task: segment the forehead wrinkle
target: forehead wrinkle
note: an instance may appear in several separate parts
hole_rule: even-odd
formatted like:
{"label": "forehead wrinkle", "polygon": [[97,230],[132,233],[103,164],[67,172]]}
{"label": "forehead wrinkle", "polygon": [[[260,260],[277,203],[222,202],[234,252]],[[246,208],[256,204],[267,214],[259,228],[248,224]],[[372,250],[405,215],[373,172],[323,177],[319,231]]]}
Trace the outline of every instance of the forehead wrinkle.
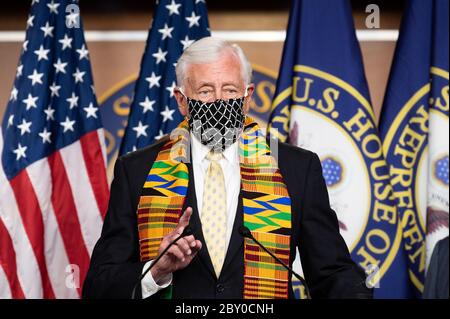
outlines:
{"label": "forehead wrinkle", "polygon": [[[229,68],[236,72],[240,76],[239,82],[244,81],[243,72],[243,66],[237,54],[231,49],[228,49],[220,53],[220,54],[216,59],[209,61],[208,60],[201,62],[187,63],[185,71],[185,80],[190,81],[191,86],[193,83],[192,74],[196,68],[208,64],[210,65],[209,72],[211,74],[216,74],[219,79],[222,79],[224,75],[223,72],[224,63]],[[207,83],[209,86],[212,82]],[[222,64],[217,63],[222,61]],[[205,82],[200,84],[205,85]]]}
{"label": "forehead wrinkle", "polygon": [[206,81],[202,81],[202,79],[198,84],[197,86],[200,88],[200,87],[207,86],[215,87],[215,83]]}

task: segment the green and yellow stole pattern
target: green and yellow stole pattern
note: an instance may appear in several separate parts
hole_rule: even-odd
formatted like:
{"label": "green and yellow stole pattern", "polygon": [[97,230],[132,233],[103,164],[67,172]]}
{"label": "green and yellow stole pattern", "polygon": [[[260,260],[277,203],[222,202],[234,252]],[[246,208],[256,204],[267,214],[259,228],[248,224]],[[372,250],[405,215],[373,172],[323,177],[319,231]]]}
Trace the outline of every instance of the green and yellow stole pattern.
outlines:
{"label": "green and yellow stole pattern", "polygon": [[[244,225],[250,229],[253,235],[277,256],[288,265],[290,261],[291,203],[287,189],[274,158],[270,154],[270,150],[257,125],[251,118],[247,117],[239,142],[239,151],[244,220]],[[171,135],[172,139],[162,147],[146,179],[137,209],[141,261],[156,259],[162,238],[176,227],[180,218],[188,187],[189,177],[188,169],[185,163],[189,161],[189,127],[187,121],[183,121]],[[245,299],[275,299],[288,297],[289,272],[249,239],[245,239],[244,248],[244,290],[243,294]]]}

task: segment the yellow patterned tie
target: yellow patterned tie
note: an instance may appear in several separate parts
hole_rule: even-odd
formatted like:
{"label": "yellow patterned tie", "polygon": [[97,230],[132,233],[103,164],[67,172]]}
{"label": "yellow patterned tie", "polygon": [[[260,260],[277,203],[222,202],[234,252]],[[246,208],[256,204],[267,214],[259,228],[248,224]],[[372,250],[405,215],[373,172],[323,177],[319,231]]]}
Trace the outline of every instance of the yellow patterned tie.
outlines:
{"label": "yellow patterned tie", "polygon": [[217,276],[219,277],[225,258],[226,236],[227,226],[226,193],[223,170],[218,162],[223,156],[222,153],[215,153],[211,151],[208,153],[207,158],[210,162],[205,179],[203,194],[203,202],[201,223],[208,251]]}

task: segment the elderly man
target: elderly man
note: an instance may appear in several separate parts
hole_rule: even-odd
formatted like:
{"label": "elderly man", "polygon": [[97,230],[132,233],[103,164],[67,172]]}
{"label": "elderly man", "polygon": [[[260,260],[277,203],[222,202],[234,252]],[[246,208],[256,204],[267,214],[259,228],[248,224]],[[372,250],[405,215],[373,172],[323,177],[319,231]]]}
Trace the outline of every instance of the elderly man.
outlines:
{"label": "elderly man", "polygon": [[[305,277],[313,298],[371,298],[371,290],[365,286],[365,273],[352,262],[345,242],[340,235],[336,215],[330,207],[319,158],[312,152],[281,143],[272,151],[261,134],[257,124],[247,116],[254,87],[251,81],[251,67],[240,47],[209,36],[198,41],[184,51],[176,66],[178,87],[175,92],[180,112],[186,118],[174,132],[153,145],[119,158],[116,163],[109,207],[101,236],[94,250],[90,267],[83,289],[84,298],[130,298],[135,287],[138,296],[144,298],[294,298],[290,273],[252,241],[242,236],[242,226],[246,226],[256,238],[285,263],[292,266],[298,248]],[[183,233],[189,224],[193,234],[184,237],[162,254],[171,242]],[[147,271],[159,256],[158,262]]]}

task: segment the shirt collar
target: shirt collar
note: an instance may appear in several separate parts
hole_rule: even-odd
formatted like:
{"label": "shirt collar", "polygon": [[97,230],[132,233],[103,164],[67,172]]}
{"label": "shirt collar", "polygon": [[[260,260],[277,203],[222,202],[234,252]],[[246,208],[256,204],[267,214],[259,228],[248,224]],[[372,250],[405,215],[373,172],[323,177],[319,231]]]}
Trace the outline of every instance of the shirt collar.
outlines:
{"label": "shirt collar", "polygon": [[[203,145],[192,133],[190,133],[191,143],[192,155],[193,163],[198,163],[203,161],[206,157],[210,150],[207,146]],[[235,164],[233,163],[238,163],[238,148],[239,138],[237,141],[228,147],[223,151],[223,155],[226,160],[230,163]]]}

